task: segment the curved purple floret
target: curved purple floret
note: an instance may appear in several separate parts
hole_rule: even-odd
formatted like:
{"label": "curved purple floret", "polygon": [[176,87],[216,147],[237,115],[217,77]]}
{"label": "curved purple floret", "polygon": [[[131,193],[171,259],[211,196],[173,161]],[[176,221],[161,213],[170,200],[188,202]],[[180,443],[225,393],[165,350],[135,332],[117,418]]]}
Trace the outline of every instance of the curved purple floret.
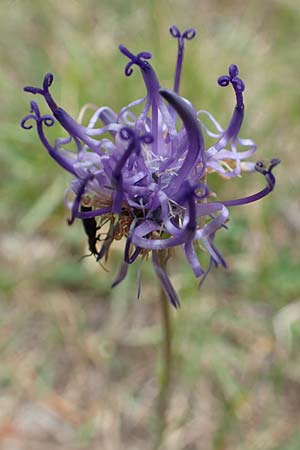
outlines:
{"label": "curved purple floret", "polygon": [[43,88],[39,88],[31,86],[25,86],[23,90],[26,92],[29,92],[35,94],[39,94],[44,95],[48,93],[49,88],[52,84],[54,79],[54,75],[51,73],[47,73],[44,77],[43,84]]}
{"label": "curved purple floret", "polygon": [[32,125],[28,125],[27,123],[28,121],[33,120],[37,123],[39,122],[43,123],[48,127],[50,127],[54,125],[55,121],[53,117],[49,115],[40,116],[40,112],[37,103],[33,101],[31,101],[31,108],[30,110],[31,114],[26,115],[21,121],[21,127],[26,130],[32,129]]}
{"label": "curved purple floret", "polygon": [[120,132],[120,136],[124,141],[128,143],[127,149],[123,153],[119,160],[117,162],[112,172],[112,185],[115,189],[115,195],[112,210],[113,213],[120,213],[122,208],[122,203],[124,199],[125,193],[123,182],[123,171],[127,162],[132,154],[135,153],[136,157],[140,156],[141,152],[141,143],[149,144],[153,142],[153,136],[149,133],[139,137],[136,134],[132,129],[124,127]]}
{"label": "curved purple floret", "polygon": [[166,190],[169,193],[179,190],[184,180],[190,175],[196,164],[200,164],[201,169],[198,174],[198,178],[200,179],[205,171],[206,163],[206,158],[204,146],[204,140],[199,123],[194,110],[182,97],[180,97],[175,93],[169,90],[164,89],[160,89],[160,95],[167,100],[170,105],[174,108],[182,120],[184,124],[189,141],[189,145],[185,159],[174,180],[170,184]]}
{"label": "curved purple floret", "polygon": [[152,259],[154,268],[157,276],[164,291],[167,298],[170,302],[176,309],[180,307],[180,302],[176,293],[171,283],[166,271],[166,261],[165,264],[161,264],[159,252],[153,250],[152,255]]}
{"label": "curved purple floret", "polygon": [[24,89],[25,92],[36,94],[41,94],[45,99],[54,116],[63,128],[69,133],[70,137],[74,139],[78,148],[81,148],[80,141],[91,148],[96,152],[99,152],[99,147],[96,141],[88,136],[88,130],[84,127],[76,122],[64,109],[58,106],[49,91],[49,87],[52,85],[54,78],[53,74],[49,73],[45,75],[43,82],[43,89],[27,86]]}
{"label": "curved purple floret", "polygon": [[245,85],[241,79],[237,77],[239,71],[236,65],[232,64],[229,68],[229,76],[225,75],[218,78],[218,83],[221,87],[225,87],[232,83],[235,92],[236,98],[236,105],[234,109],[232,117],[227,128],[220,137],[218,141],[214,146],[214,149],[218,152],[225,148],[231,140],[234,146],[239,134],[243,122],[244,116],[244,111],[243,94],[242,94],[245,89]]}
{"label": "curved purple floret", "polygon": [[[71,215],[70,219],[67,220],[68,225],[72,225],[72,224],[77,216],[78,213],[80,208],[81,201],[87,185],[90,180],[92,180],[93,176],[91,173],[90,175],[86,176],[86,178],[81,181],[78,191],[72,206]],[[89,211],[84,211],[87,212]]]}
{"label": "curved purple floret", "polygon": [[187,232],[191,233],[191,238],[192,238],[197,228],[196,202],[195,201],[195,191],[196,187],[191,185],[190,181],[185,181],[181,187],[179,196],[178,201],[187,204],[188,208],[189,219],[185,229],[185,232]]}
{"label": "curved purple floret", "polygon": [[232,64],[229,67],[229,77],[228,75],[220,76],[218,79],[218,83],[221,87],[225,87],[229,85],[231,83],[234,89],[236,95],[237,105],[238,108],[243,108],[244,106],[243,101],[243,97],[242,93],[245,89],[245,85],[243,81],[237,76],[239,73],[238,65]]}
{"label": "curved purple floret", "polygon": [[76,176],[76,172],[72,164],[50,144],[45,135],[44,132],[43,126],[51,127],[55,122],[54,117],[47,115],[41,116],[39,108],[36,102],[31,101],[31,112],[34,114],[30,114],[24,117],[21,123],[22,128],[27,129],[27,130],[32,128],[32,125],[27,125],[28,120],[33,120],[35,121],[39,137],[44,146],[47,150],[54,160],[66,170],[72,174]]}
{"label": "curved purple floret", "polygon": [[47,73],[44,78],[43,83],[43,89],[30,86],[28,86],[24,87],[24,91],[27,92],[35,94],[39,94],[43,96],[44,96],[45,100],[52,111],[53,113],[57,107],[57,105],[54,100],[49,91],[49,88],[52,84],[54,79],[54,75],[51,73]]}
{"label": "curved purple floret", "polygon": [[174,92],[179,93],[180,80],[181,76],[183,62],[184,52],[184,40],[192,40],[195,36],[197,31],[193,28],[188,29],[183,33],[181,33],[179,29],[174,25],[172,26],[171,26],[169,30],[172,37],[176,38],[178,41],[178,50],[176,66],[175,72],[174,83],[174,89],[173,87]]}
{"label": "curved purple floret", "polygon": [[222,201],[223,205],[228,207],[233,206],[237,206],[251,203],[255,202],[269,194],[273,190],[275,186],[276,182],[275,176],[273,175],[272,171],[281,161],[278,159],[272,159],[268,168],[266,168],[265,164],[260,161],[256,163],[255,170],[260,173],[264,176],[267,182],[267,186],[262,190],[255,194],[245,197],[237,199],[232,200]]}
{"label": "curved purple floret", "polygon": [[151,53],[147,52],[141,52],[135,55],[128,50],[124,45],[120,45],[119,48],[122,54],[124,54],[131,61],[126,65],[125,70],[125,75],[130,76],[133,72],[132,66],[137,65],[140,69],[142,73],[147,90],[148,95],[151,100],[149,101],[153,102],[155,95],[158,95],[158,90],[160,86],[155,73],[151,65],[148,60],[152,58]]}
{"label": "curved purple floret", "polygon": [[153,136],[154,141],[153,150],[156,154],[158,150],[158,135],[159,131],[158,126],[158,119],[159,111],[161,108],[162,102],[158,93],[160,85],[155,72],[148,60],[153,56],[148,52],[141,52],[136,55],[132,53],[124,46],[120,44],[119,49],[130,61],[125,68],[125,72],[126,76],[130,76],[133,71],[132,66],[135,64],[140,68],[147,91],[146,103],[143,111],[136,122],[136,129],[147,131],[146,122],[150,107],[152,110],[152,114],[151,127],[150,131]]}
{"label": "curved purple floret", "polygon": [[117,276],[113,282],[111,287],[113,288],[115,287],[123,281],[126,277],[128,270],[128,264],[124,261],[123,261],[119,270],[119,272]]}

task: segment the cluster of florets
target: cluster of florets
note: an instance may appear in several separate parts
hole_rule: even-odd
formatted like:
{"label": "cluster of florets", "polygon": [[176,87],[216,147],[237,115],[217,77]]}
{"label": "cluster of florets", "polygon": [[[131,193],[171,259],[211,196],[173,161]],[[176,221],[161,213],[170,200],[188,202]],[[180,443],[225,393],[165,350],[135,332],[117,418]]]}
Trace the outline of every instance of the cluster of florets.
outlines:
{"label": "cluster of florets", "polygon": [[[125,278],[129,264],[151,255],[156,273],[169,300],[176,308],[180,303],[165,270],[170,248],[181,246],[195,275],[202,281],[213,264],[225,266],[225,261],[214,243],[215,233],[226,224],[229,214],[228,207],[253,202],[265,196],[274,189],[275,179],[271,169],[280,161],[273,159],[267,168],[261,163],[244,162],[256,151],[256,144],[250,139],[240,139],[239,134],[244,115],[243,92],[245,88],[243,81],[238,77],[238,67],[234,65],[229,66],[229,75],[222,76],[217,80],[220,86],[232,85],[237,100],[229,125],[224,130],[210,113],[204,110],[196,111],[190,102],[179,96],[179,89],[184,51],[184,41],[195,37],[195,30],[190,29],[182,33],[173,25],[170,29],[171,35],[178,40],[178,51],[173,90],[162,89],[149,61],[152,56],[148,51],[134,54],[121,44],[119,49],[129,60],[125,70],[126,76],[131,76],[134,65],[140,69],[147,90],[146,97],[132,102],[117,113],[107,107],[98,108],[86,127],[78,123],[64,110],[57,105],[49,90],[53,82],[53,74],[46,74],[42,88],[28,86],[23,89],[27,92],[43,95],[53,114],[41,116],[37,103],[31,101],[31,113],[22,119],[22,127],[26,129],[33,128],[27,121],[34,120],[40,140],[54,160],[73,176],[66,201],[71,211],[70,225],[76,218],[82,220],[89,242],[89,247],[98,262],[107,257],[110,247],[114,240],[125,238],[124,256],[119,273],[113,284],[115,286]],[[231,200],[216,200],[208,185],[208,175],[213,171],[228,179],[238,176],[242,170],[262,173],[266,180],[266,188],[250,196]],[[57,121],[67,132],[69,137],[58,139],[52,146],[45,135],[45,128],[53,125]],[[199,260],[200,248],[208,253],[210,260],[208,268],[204,269]],[[205,149],[203,132],[215,140],[215,144]],[[134,106],[145,104],[139,116],[133,113]],[[204,117],[213,125],[213,132],[202,122]],[[71,143],[75,144],[76,151],[65,149]],[[69,199],[71,191],[74,199]],[[181,118],[182,126],[177,125]],[[96,126],[101,121],[101,127]],[[201,247],[196,245],[200,241]]]}

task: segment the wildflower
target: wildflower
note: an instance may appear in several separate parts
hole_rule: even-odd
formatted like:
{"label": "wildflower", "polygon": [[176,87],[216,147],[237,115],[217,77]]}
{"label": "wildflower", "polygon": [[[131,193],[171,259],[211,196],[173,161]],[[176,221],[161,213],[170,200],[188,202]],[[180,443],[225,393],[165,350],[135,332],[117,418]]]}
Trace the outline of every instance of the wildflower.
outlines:
{"label": "wildflower", "polygon": [[[26,86],[24,91],[43,96],[51,111],[52,115],[41,115],[37,102],[31,101],[31,112],[23,118],[21,125],[26,129],[33,128],[29,121],[34,121],[40,140],[53,159],[73,176],[66,201],[71,211],[70,224],[76,219],[81,219],[88,235],[90,248],[97,261],[106,259],[113,241],[125,238],[124,257],[118,275],[113,283],[114,287],[125,278],[129,264],[152,255],[153,265],[162,287],[173,306],[179,307],[179,299],[167,275],[166,266],[172,247],[181,246],[195,276],[203,281],[212,265],[226,265],[224,258],[214,244],[214,238],[217,231],[226,225],[229,215],[228,207],[251,203],[269,194],[275,186],[275,179],[272,170],[280,161],[274,158],[267,167],[262,163],[244,162],[256,152],[256,145],[252,140],[239,138],[239,134],[244,115],[243,91],[246,87],[238,75],[238,67],[234,64],[229,67],[229,74],[220,77],[217,82],[222,88],[231,85],[237,101],[229,124],[225,130],[208,111],[202,110],[197,112],[191,103],[179,95],[185,41],[193,39],[196,33],[193,28],[182,33],[173,25],[169,32],[179,42],[173,90],[161,88],[156,74],[149,61],[153,55],[147,52],[133,53],[122,45],[118,46],[121,52],[128,60],[124,75],[131,76],[135,67],[140,70],[147,90],[145,98],[135,100],[117,113],[108,107],[101,107],[94,114],[86,127],[77,122],[63,109],[57,105],[50,92],[53,81],[53,74],[46,74],[42,88]],[[215,172],[228,179],[238,176],[242,169],[263,175],[267,186],[255,194],[246,197],[229,200],[214,200],[208,185],[208,179],[211,172]],[[46,128],[53,126],[56,121],[67,131],[68,137],[59,139],[52,146],[45,133]],[[210,257],[209,267],[204,269],[199,260],[197,241]],[[203,132],[215,140],[215,144],[206,149]],[[144,104],[140,115],[134,114],[133,107]],[[204,117],[212,124],[214,131],[209,130],[203,121]],[[104,235],[99,230],[108,223],[108,231]],[[71,191],[75,196],[71,203],[68,196]],[[67,148],[72,142],[76,151]],[[102,240],[99,250],[95,244]],[[178,118],[183,126],[177,127]]]}

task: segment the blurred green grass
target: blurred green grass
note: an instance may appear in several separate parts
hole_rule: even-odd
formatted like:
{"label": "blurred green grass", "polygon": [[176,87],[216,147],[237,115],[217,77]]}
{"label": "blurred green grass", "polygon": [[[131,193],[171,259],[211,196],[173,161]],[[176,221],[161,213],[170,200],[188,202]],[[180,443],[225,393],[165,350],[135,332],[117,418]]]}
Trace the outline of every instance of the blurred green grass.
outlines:
{"label": "blurred green grass", "polygon": [[[217,450],[299,450],[299,434],[299,315],[283,314],[286,306],[294,304],[296,313],[300,296],[299,268],[300,192],[297,146],[300,136],[300,101],[299,76],[300,6],[297,2],[278,0],[241,2],[233,1],[160,1],[137,2],[80,0],[39,2],[31,0],[2,0],[0,20],[0,75],[1,221],[0,346],[0,444],[5,450],[15,438],[25,450],[29,438],[31,449],[42,439],[44,448],[149,449],[149,426],[157,393],[155,378],[160,369],[159,352],[161,344],[160,317],[153,289],[154,277],[150,265],[142,265],[142,302],[135,299],[137,270],[133,267],[125,284],[113,290],[109,288],[121,254],[117,248],[112,255],[109,275],[90,260],[78,262],[85,249],[85,240],[80,223],[68,228],[62,194],[70,181],[42,149],[34,131],[26,132],[20,129],[19,122],[28,111],[31,96],[22,92],[23,85],[39,85],[45,73],[51,71],[56,75],[53,90],[58,101],[75,117],[84,103],[108,105],[117,110],[132,100],[144,96],[144,86],[137,71],[129,80],[123,74],[125,62],[117,47],[120,42],[137,51],[153,51],[153,64],[164,87],[171,87],[177,44],[169,37],[168,28],[173,23],[182,28],[196,26],[199,36],[187,46],[181,92],[199,108],[208,109],[223,125],[228,121],[233,105],[232,93],[218,88],[215,80],[236,62],[246,83],[246,113],[242,136],[254,139],[258,145],[257,159],[280,157],[283,163],[277,169],[277,185],[273,194],[257,204],[232,210],[228,231],[219,233],[218,244],[230,265],[228,270],[213,271],[200,291],[189,269],[179,256],[172,261],[172,279],[180,293],[183,307],[174,317],[176,365],[174,373],[174,392],[165,449],[184,450],[210,449]],[[35,432],[24,421],[24,404],[33,413],[39,403],[60,418],[60,427],[48,428],[46,434],[35,424]],[[236,196],[236,192],[252,193],[256,188],[256,178],[246,176],[231,183],[215,182],[224,197]]]}

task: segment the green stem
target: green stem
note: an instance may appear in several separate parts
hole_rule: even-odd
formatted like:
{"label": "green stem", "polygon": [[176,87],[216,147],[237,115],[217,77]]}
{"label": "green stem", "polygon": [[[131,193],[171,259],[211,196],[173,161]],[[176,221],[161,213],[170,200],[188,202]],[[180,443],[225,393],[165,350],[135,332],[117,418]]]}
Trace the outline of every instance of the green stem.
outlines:
{"label": "green stem", "polygon": [[168,301],[162,288],[160,290],[160,301],[162,317],[163,333],[164,333],[163,340],[163,354],[162,371],[160,379],[160,389],[157,407],[157,419],[156,434],[155,436],[153,450],[158,450],[162,445],[164,440],[165,432],[167,425],[167,414],[169,405],[170,397],[172,362],[172,328],[170,310],[171,309]]}

